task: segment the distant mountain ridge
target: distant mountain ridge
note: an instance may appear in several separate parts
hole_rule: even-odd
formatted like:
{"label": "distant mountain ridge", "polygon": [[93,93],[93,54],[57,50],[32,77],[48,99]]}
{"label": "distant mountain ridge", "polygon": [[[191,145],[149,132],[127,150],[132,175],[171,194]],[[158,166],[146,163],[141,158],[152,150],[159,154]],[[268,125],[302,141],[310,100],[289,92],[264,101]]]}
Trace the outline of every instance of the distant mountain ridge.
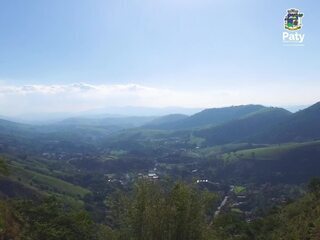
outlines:
{"label": "distant mountain ridge", "polygon": [[264,108],[258,111],[248,115],[242,118],[225,123],[221,125],[209,128],[202,129],[195,132],[195,135],[206,139],[206,143],[210,145],[220,144],[224,144],[228,143],[241,141],[246,142],[249,137],[257,135],[259,133],[266,131],[277,124],[286,120],[293,114],[285,109],[279,108],[275,108],[271,107],[269,108]]}
{"label": "distant mountain ridge", "polygon": [[206,109],[202,111],[190,116],[190,117],[173,122],[161,124],[157,126],[159,129],[172,130],[190,129],[195,128],[200,128],[212,126],[216,126],[230,121],[244,117],[249,114],[256,112],[265,108],[267,108],[261,105],[241,105],[239,106],[235,106],[219,108],[214,108]]}
{"label": "distant mountain ridge", "polygon": [[156,119],[156,117],[152,116],[130,116],[128,117],[117,117],[95,118],[86,118],[82,117],[74,118],[69,118],[59,122],[54,125],[72,125],[93,126],[116,126],[124,128],[130,128],[139,127]]}
{"label": "distant mountain ridge", "polygon": [[206,109],[189,117],[185,117],[181,119],[174,120],[167,122],[164,121],[154,125],[149,125],[150,128],[166,130],[183,130],[192,131],[195,136],[203,138],[207,145],[223,144],[237,142],[260,143],[275,143],[294,142],[311,141],[320,139],[320,101],[308,108],[292,113],[282,108],[267,107],[260,105],[246,105],[218,108]]}
{"label": "distant mountain ridge", "polygon": [[144,125],[145,128],[150,128],[157,127],[168,124],[178,121],[188,118],[188,115],[180,114],[171,114],[167,115],[164,116],[160,117],[159,117],[151,121]]}
{"label": "distant mountain ridge", "polygon": [[97,118],[70,118],[57,123],[45,125],[34,125],[22,124],[5,120],[0,120],[0,136],[23,137],[29,137],[29,135],[44,134],[48,133],[53,134],[58,133],[65,136],[67,132],[73,136],[80,134],[96,139],[96,135],[102,137],[121,130],[125,130],[131,128],[144,128],[149,129],[177,131],[177,134],[182,131],[192,133],[196,136],[204,139],[207,145],[223,144],[236,142],[259,143],[275,143],[294,142],[311,141],[320,139],[320,102],[296,113],[292,113],[282,108],[267,107],[260,105],[246,105],[218,108],[206,109],[190,116],[179,114],[171,114],[160,117],[121,117]]}
{"label": "distant mountain ridge", "polygon": [[267,131],[263,133],[259,134],[250,140],[255,142],[274,143],[279,143],[292,141],[294,142],[316,140],[320,139],[320,102],[317,103],[303,110],[297,112],[291,115],[287,120],[280,123],[275,126]]}

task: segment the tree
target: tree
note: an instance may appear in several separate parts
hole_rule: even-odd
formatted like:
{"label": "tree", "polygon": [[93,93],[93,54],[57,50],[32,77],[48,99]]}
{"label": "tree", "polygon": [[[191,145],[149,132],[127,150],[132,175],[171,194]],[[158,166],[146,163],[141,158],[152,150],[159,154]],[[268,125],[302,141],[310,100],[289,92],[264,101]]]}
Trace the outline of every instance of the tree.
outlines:
{"label": "tree", "polygon": [[23,223],[23,228],[22,239],[31,240],[31,239],[44,240],[66,239],[67,240],[88,240],[97,239],[95,235],[95,226],[91,219],[85,211],[73,211],[57,200],[51,197],[39,204],[36,204],[31,201],[19,201],[16,206]]}
{"label": "tree", "polygon": [[8,168],[4,157],[0,157],[0,174],[7,175],[9,174]]}
{"label": "tree", "polygon": [[171,187],[165,187],[158,182],[142,181],[136,185],[132,195],[127,202],[128,204],[124,207],[128,210],[123,210],[126,214],[122,220],[116,222],[123,222],[119,239],[142,240],[198,240],[205,239],[205,233],[207,229],[206,217],[205,213],[207,208],[214,198],[208,193],[204,194],[198,190],[183,183],[178,183]]}
{"label": "tree", "polygon": [[308,186],[308,190],[317,197],[320,197],[320,178],[316,177],[314,178],[312,178],[309,183]]}

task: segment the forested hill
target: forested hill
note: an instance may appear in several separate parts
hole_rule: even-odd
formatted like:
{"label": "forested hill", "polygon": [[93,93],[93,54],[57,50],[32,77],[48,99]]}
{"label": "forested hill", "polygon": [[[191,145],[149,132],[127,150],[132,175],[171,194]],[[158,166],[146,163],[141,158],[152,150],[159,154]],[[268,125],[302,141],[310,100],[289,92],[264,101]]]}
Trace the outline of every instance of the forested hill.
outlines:
{"label": "forested hill", "polygon": [[255,136],[260,133],[267,131],[272,127],[279,123],[283,122],[287,120],[291,114],[289,111],[279,108],[264,108],[260,110],[242,118],[225,123],[218,126],[208,128],[204,128],[195,132],[195,135],[205,139],[207,145],[218,145],[235,142],[247,142],[249,138]]}
{"label": "forested hill", "polygon": [[280,142],[299,141],[307,141],[320,139],[320,101],[310,107],[293,114],[286,120],[276,125],[272,128],[267,131],[257,135],[250,140],[254,142],[282,143]]}
{"label": "forested hill", "polygon": [[230,121],[241,118],[258,111],[263,109],[266,107],[259,105],[242,105],[240,106],[236,106],[220,108],[216,108],[206,109],[189,117],[175,121],[159,124],[155,127],[158,129],[176,130],[185,129],[200,128],[210,126],[214,126]]}

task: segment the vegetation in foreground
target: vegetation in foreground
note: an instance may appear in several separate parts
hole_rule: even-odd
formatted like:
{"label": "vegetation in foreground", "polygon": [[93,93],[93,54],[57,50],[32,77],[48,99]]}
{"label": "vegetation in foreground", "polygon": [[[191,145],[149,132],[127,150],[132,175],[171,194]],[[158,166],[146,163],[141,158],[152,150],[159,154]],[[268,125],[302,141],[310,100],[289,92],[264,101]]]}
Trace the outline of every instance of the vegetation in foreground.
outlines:
{"label": "vegetation in foreground", "polygon": [[54,198],[47,198],[40,201],[0,201],[0,233],[1,239],[51,240],[59,239],[74,240],[98,240],[102,239],[121,240],[225,240],[233,239],[250,240],[308,239],[313,240],[319,239],[320,233],[320,179],[313,179],[309,185],[309,193],[299,200],[281,208],[274,208],[268,216],[249,222],[244,221],[239,212],[222,213],[214,218],[214,210],[218,199],[217,195],[197,189],[182,183],[177,183],[170,186],[148,181],[142,181],[137,183],[133,191],[129,194],[118,192],[107,200],[111,211],[107,215],[110,225],[95,224],[87,212],[75,210]]}

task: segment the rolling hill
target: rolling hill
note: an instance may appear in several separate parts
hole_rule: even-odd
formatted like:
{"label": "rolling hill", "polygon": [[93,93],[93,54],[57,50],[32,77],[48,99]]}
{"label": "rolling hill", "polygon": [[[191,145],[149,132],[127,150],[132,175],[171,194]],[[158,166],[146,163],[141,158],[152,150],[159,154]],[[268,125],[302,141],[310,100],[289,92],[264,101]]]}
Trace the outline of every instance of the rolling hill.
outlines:
{"label": "rolling hill", "polygon": [[59,198],[62,198],[74,205],[79,206],[83,205],[83,198],[92,193],[87,189],[63,180],[60,175],[59,177],[52,171],[44,163],[29,159],[27,160],[20,159],[12,156],[8,157],[4,157],[0,156],[0,162],[4,163],[6,167],[6,172],[0,172],[0,197],[21,198],[25,198],[38,199],[46,196],[53,195]]}
{"label": "rolling hill", "polygon": [[154,128],[161,127],[163,125],[167,125],[174,122],[183,120],[188,118],[188,115],[180,114],[169,114],[171,115],[166,115],[155,119],[151,121],[143,126],[145,128]]}
{"label": "rolling hill", "polygon": [[101,127],[109,127],[111,126],[117,128],[128,128],[139,127],[152,121],[156,118],[151,116],[147,117],[141,116],[130,116],[126,117],[119,117],[97,118],[69,118],[59,122],[60,123],[53,124],[59,126],[63,125],[72,126],[81,126],[94,127],[92,126]]}
{"label": "rolling hill", "polygon": [[262,133],[258,134],[250,139],[251,141],[259,143],[274,143],[295,142],[299,142],[315,140],[320,139],[320,101],[310,107],[293,114],[285,121],[279,123],[267,131]]}
{"label": "rolling hill", "polygon": [[187,118],[182,119],[172,122],[160,124],[157,127],[158,129],[175,130],[187,129],[200,128],[212,126],[216,126],[230,121],[241,118],[253,113],[261,110],[266,107],[259,105],[242,105],[240,106],[236,106],[220,108],[216,108],[206,109]]}
{"label": "rolling hill", "polygon": [[220,159],[225,163],[225,167],[219,171],[219,177],[224,178],[228,177],[236,179],[243,182],[250,182],[261,183],[265,182],[299,184],[308,181],[311,176],[320,176],[320,164],[319,160],[320,156],[320,141],[311,141],[313,142],[295,143],[277,144],[265,147],[249,149],[221,154]]}
{"label": "rolling hill", "polygon": [[224,124],[215,127],[207,128],[199,130],[194,133],[197,136],[205,139],[207,145],[217,145],[229,143],[242,141],[246,141],[248,137],[252,136],[265,131],[271,127],[275,125],[288,119],[291,114],[289,111],[279,108],[271,108],[265,108],[251,114],[240,119],[234,120]]}

